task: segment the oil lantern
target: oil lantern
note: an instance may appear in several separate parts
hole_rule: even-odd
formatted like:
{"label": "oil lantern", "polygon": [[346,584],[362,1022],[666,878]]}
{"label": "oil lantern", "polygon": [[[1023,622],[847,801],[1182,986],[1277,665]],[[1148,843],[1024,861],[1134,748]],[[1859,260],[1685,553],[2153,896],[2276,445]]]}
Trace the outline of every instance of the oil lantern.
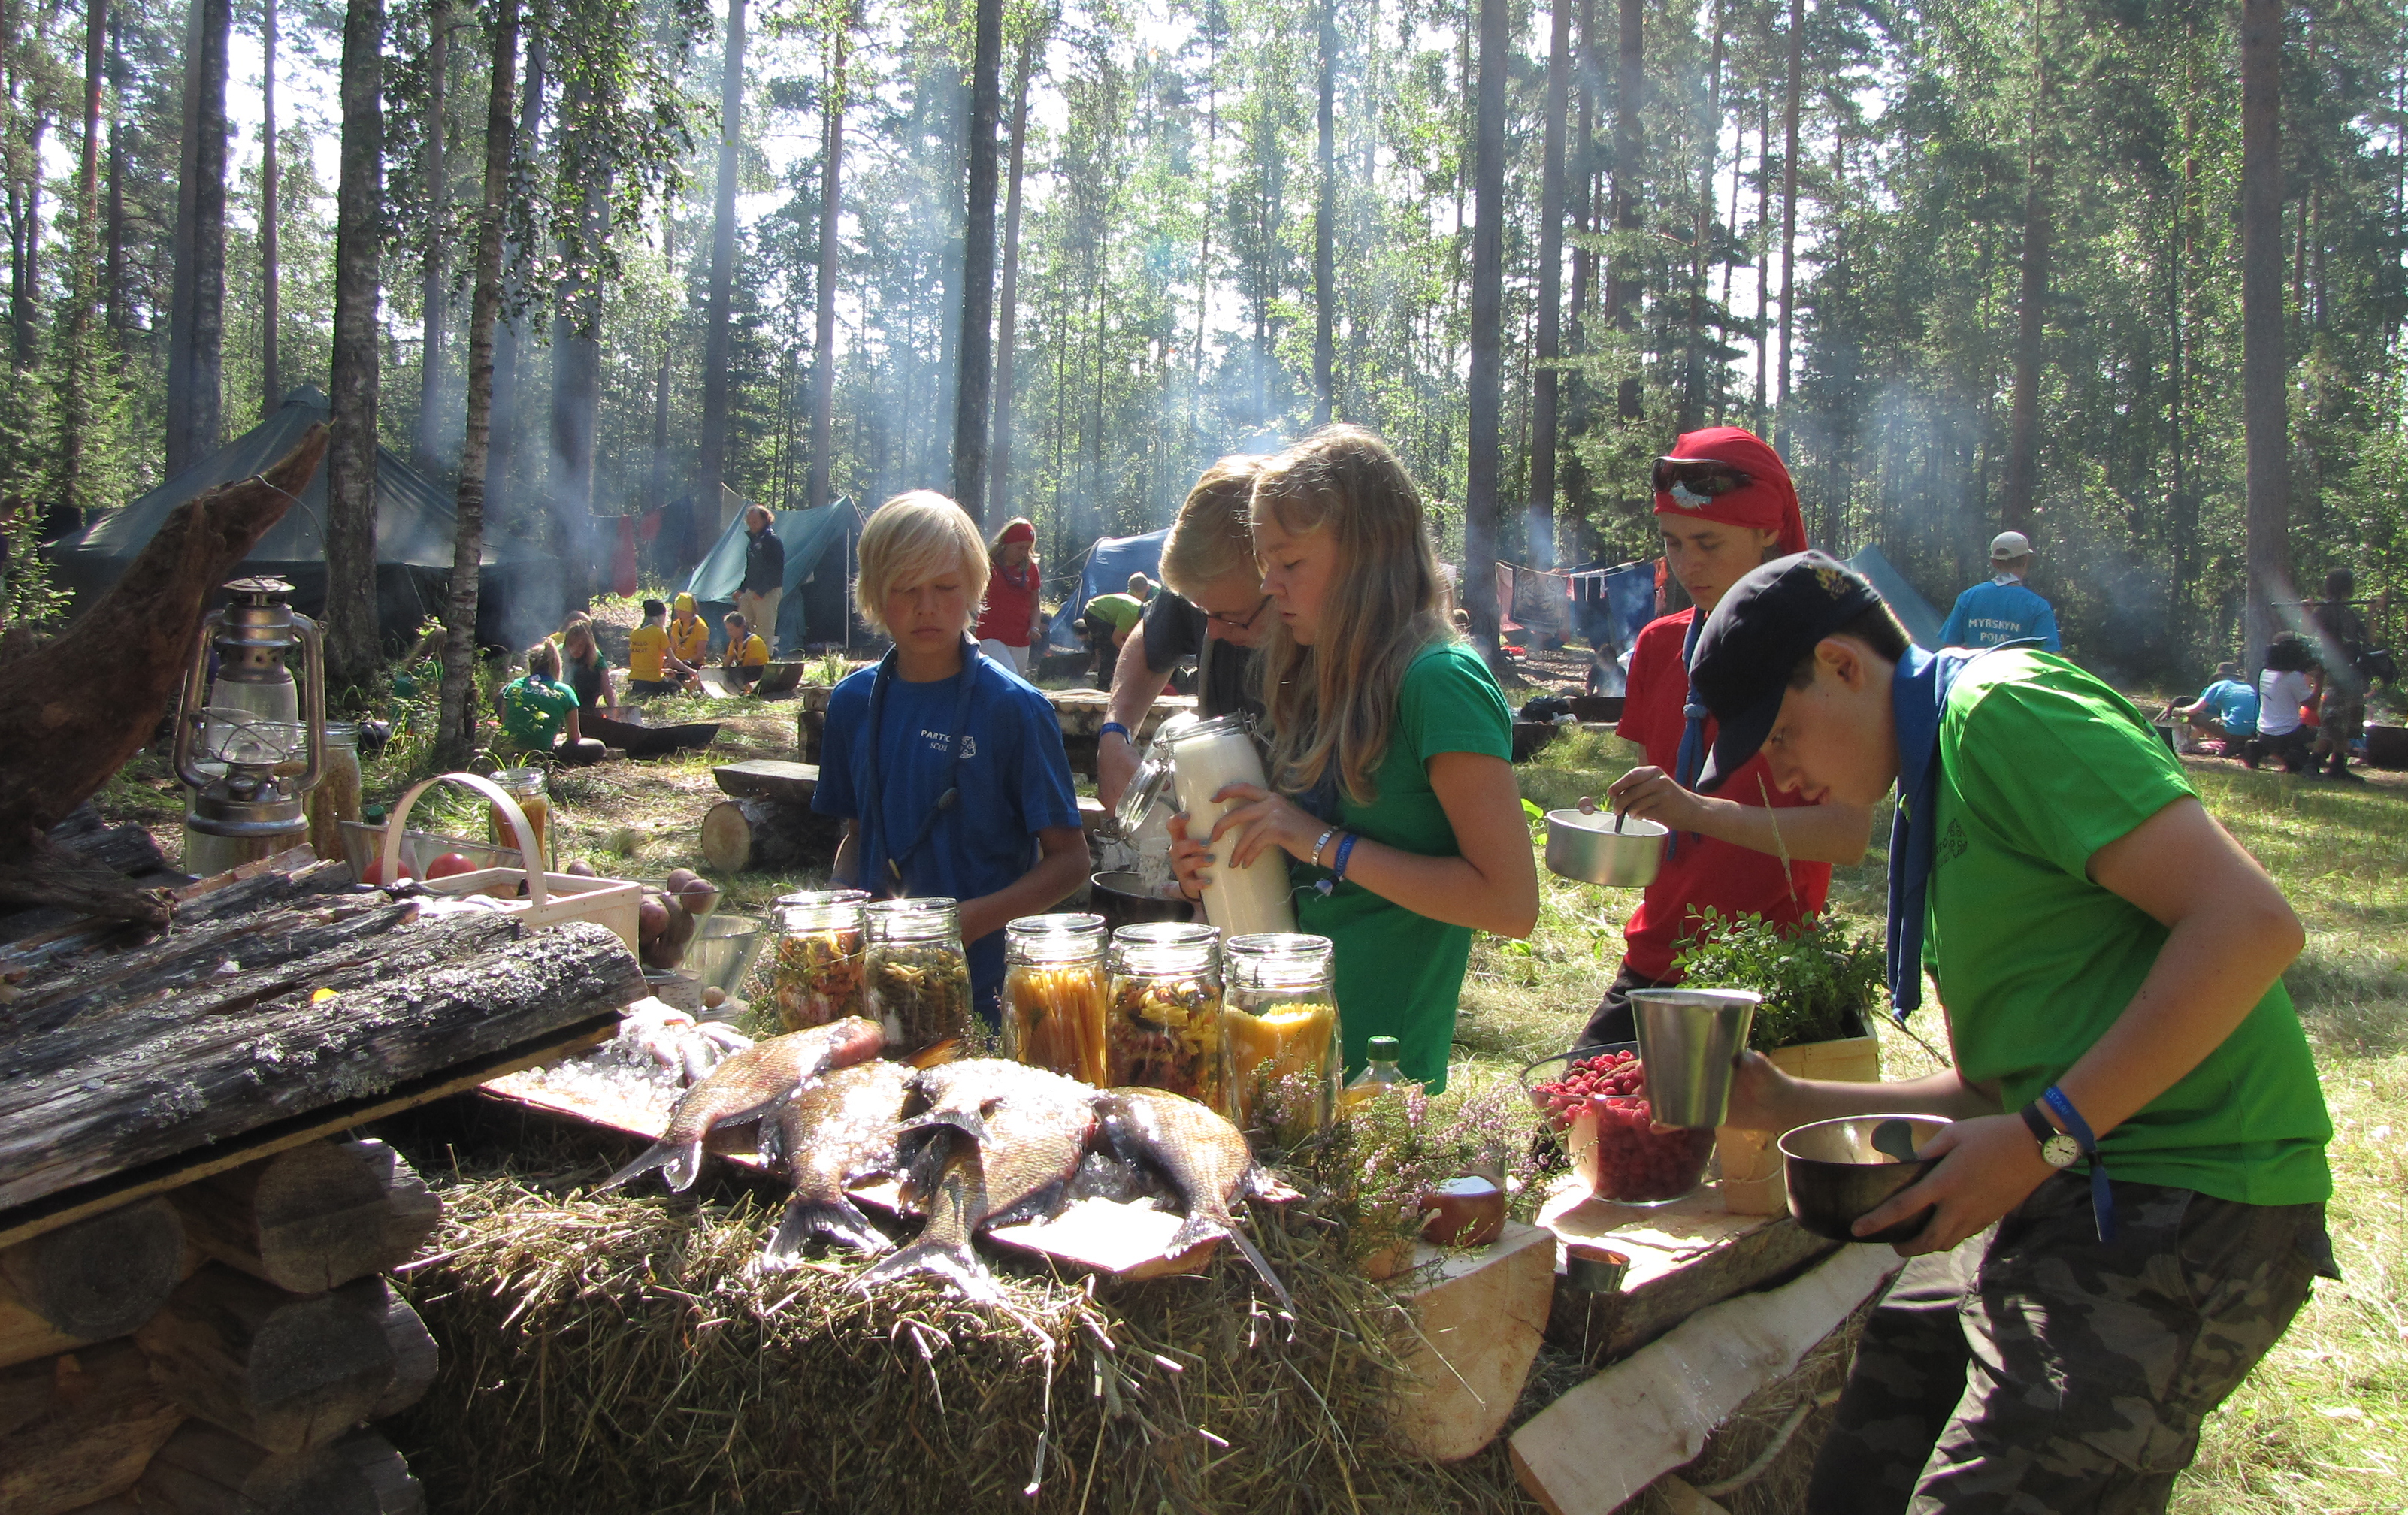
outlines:
{"label": "oil lantern", "polygon": [[[188,671],[176,729],[173,762],[189,791],[183,866],[202,878],[281,850],[308,839],[305,799],[322,773],[324,748],[322,644],[319,625],[290,608],[293,585],[274,578],[248,578],[224,585],[229,602],[204,621]],[[293,658],[297,650],[308,653],[296,676]]]}

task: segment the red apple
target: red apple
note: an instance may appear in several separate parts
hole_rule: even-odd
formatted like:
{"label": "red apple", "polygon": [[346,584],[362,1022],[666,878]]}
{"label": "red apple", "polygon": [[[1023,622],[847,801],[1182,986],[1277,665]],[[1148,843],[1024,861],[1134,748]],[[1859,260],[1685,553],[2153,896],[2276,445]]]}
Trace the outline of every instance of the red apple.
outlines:
{"label": "red apple", "polygon": [[434,860],[427,867],[425,877],[430,880],[476,871],[478,865],[466,855],[455,851],[446,853]]}
{"label": "red apple", "polygon": [[[384,883],[382,873],[383,857],[380,854],[370,859],[362,872],[359,880],[364,885],[380,885]],[[408,863],[404,861],[399,868],[397,881],[412,879],[413,876]]]}

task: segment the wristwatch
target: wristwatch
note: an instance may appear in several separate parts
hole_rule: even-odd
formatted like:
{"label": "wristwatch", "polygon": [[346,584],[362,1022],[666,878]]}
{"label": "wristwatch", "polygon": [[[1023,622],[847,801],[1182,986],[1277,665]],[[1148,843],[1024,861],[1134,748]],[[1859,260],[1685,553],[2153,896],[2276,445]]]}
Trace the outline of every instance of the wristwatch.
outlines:
{"label": "wristwatch", "polygon": [[2082,1144],[2074,1136],[2057,1131],[2042,1112],[2037,1099],[2022,1108],[2021,1117],[2039,1143],[2041,1158],[2053,1168],[2061,1170],[2070,1166],[2083,1155]]}

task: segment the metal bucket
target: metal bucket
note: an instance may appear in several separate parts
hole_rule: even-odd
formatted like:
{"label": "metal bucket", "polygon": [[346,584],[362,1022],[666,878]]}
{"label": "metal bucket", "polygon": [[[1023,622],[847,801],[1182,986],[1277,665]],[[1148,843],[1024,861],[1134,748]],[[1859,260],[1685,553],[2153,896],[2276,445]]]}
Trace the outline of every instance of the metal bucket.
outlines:
{"label": "metal bucket", "polygon": [[1754,1012],[1763,996],[1748,990],[1684,989],[1633,989],[1628,995],[1634,1010],[1641,1060],[1645,1068],[1647,1094],[1655,1121],[1693,1130],[1724,1124],[1735,1059],[1744,1047]]}
{"label": "metal bucket", "polygon": [[1669,829],[1655,822],[1635,818],[1624,819],[1618,831],[1614,812],[1603,809],[1589,813],[1575,809],[1549,810],[1545,861],[1550,870],[1561,877],[1608,887],[1644,887],[1656,879]]}

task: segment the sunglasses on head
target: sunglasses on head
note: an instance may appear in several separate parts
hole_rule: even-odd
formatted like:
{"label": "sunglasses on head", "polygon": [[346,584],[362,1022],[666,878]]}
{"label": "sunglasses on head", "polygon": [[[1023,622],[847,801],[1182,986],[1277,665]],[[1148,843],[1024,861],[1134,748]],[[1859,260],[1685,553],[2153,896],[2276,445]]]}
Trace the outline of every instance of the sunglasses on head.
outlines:
{"label": "sunglasses on head", "polygon": [[1652,487],[1656,493],[1670,493],[1677,484],[1684,486],[1690,493],[1711,498],[1732,493],[1753,483],[1753,476],[1721,460],[1660,457],[1653,462]]}

